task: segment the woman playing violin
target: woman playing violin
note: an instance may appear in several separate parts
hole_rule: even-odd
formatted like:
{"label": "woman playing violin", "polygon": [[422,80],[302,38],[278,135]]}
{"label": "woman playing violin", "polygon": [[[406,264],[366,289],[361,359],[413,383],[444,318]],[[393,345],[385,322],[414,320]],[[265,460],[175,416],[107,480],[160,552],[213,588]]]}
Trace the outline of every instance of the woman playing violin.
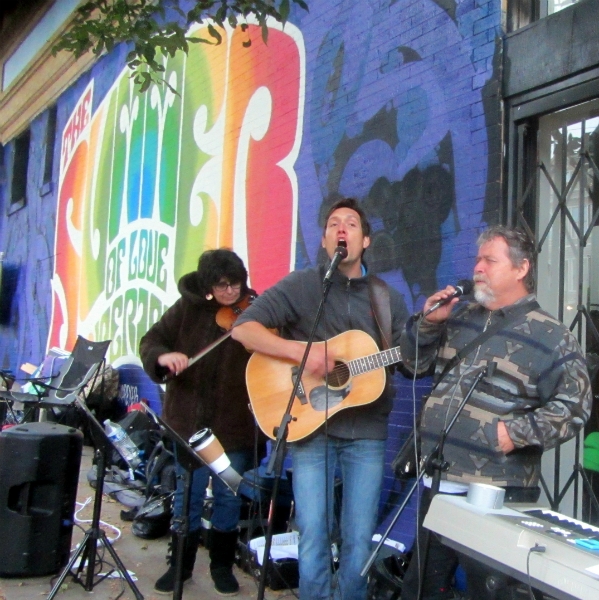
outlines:
{"label": "woman playing violin", "polygon": [[[140,354],[144,368],[154,381],[161,382],[167,373],[168,379],[162,417],[185,440],[199,430],[209,426],[221,443],[235,470],[241,474],[252,467],[256,444],[262,449],[264,438],[259,437],[250,411],[244,372],[250,355],[242,345],[225,335],[236,317],[256,294],[247,287],[247,270],[239,257],[228,248],[205,251],[200,257],[197,270],[181,277],[178,287],[181,297],[141,339]],[[234,596],[239,587],[232,571],[237,540],[237,528],[242,500],[230,491],[219,478],[212,479],[214,497],[210,551],[210,571],[217,593]],[[193,471],[188,533],[183,560],[183,579],[191,579],[199,540],[203,502],[210,472],[207,466]],[[174,588],[175,566],[174,557],[168,558],[169,568],[156,582],[155,591],[170,595]],[[183,493],[181,478],[178,478],[174,507],[174,518],[182,515]],[[221,342],[191,366],[189,358],[223,337]]]}

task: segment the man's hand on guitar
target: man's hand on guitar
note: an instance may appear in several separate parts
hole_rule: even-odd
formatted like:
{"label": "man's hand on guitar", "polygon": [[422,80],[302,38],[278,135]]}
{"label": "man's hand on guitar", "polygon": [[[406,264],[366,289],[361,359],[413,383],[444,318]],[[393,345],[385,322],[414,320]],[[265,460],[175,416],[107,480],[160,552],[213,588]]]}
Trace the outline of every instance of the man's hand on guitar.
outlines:
{"label": "man's hand on guitar", "polygon": [[[333,351],[329,348],[325,356],[325,348],[324,344],[315,344],[311,347],[305,367],[306,372],[316,377],[324,378],[327,372],[331,372],[335,365],[335,360],[333,355]],[[298,363],[300,362],[306,347],[305,344],[298,344],[301,354]]]}
{"label": "man's hand on guitar", "polygon": [[171,352],[163,354],[158,357],[157,361],[160,366],[168,369],[174,375],[176,375],[188,367],[189,358],[185,354],[178,352]]}

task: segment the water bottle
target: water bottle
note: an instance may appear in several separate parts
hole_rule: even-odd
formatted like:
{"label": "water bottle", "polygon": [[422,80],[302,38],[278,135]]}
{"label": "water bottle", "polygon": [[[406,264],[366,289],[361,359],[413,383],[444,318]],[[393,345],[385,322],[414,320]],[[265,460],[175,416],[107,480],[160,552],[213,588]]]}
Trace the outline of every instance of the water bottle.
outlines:
{"label": "water bottle", "polygon": [[108,418],[104,422],[106,433],[110,441],[114,446],[122,457],[133,470],[138,467],[141,461],[138,448],[125,431],[119,424],[111,422]]}

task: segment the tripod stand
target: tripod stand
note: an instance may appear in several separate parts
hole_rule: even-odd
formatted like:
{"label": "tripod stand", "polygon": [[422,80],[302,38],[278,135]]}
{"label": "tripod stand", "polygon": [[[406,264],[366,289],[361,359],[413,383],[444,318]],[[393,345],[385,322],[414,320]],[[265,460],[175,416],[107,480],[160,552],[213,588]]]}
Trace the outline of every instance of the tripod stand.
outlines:
{"label": "tripod stand", "polygon": [[[97,466],[97,475],[92,522],[77,550],[72,557],[60,575],[49,595],[47,600],[52,600],[60,589],[63,582],[70,573],[73,577],[74,581],[83,586],[86,591],[92,591],[95,585],[107,578],[115,569],[95,579],[95,572],[98,542],[108,551],[114,562],[117,570],[127,583],[137,600],[143,600],[143,596],[135,585],[127,570],[107,538],[105,532],[99,527],[105,472],[107,451],[112,445],[99,422],[95,418],[83,402],[77,399],[76,403],[87,416],[93,441],[96,448]],[[71,571],[79,557],[80,561],[76,573]],[[85,579],[80,576],[87,564]]]}
{"label": "tripod stand", "polygon": [[540,477],[540,482],[549,502],[551,509],[559,512],[561,504],[571,486],[574,485],[573,498],[573,517],[577,518],[579,491],[579,487],[578,476],[582,479],[583,488],[587,495],[590,502],[597,514],[599,514],[599,502],[593,490],[593,487],[580,461],[580,456],[581,452],[580,445],[581,434],[579,433],[575,439],[575,460],[572,472],[563,487],[560,490],[559,478],[560,474],[559,470],[561,451],[559,445],[555,449],[554,489],[552,494],[542,473]]}

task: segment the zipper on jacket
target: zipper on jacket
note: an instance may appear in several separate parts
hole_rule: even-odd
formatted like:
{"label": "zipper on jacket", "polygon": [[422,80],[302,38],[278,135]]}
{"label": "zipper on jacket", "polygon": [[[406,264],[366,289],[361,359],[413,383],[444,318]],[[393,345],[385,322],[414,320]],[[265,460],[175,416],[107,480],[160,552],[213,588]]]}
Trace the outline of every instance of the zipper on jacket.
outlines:
{"label": "zipper on jacket", "polygon": [[487,318],[486,322],[483,329],[483,332],[487,330],[487,329],[490,324],[493,312],[492,310],[489,310],[489,314]]}
{"label": "zipper on jacket", "polygon": [[[493,311],[489,309],[489,314],[483,328],[483,332],[485,332],[489,326],[491,322]],[[472,361],[471,366],[473,366],[477,362],[481,347],[481,344],[479,344],[476,350],[476,352]]]}

